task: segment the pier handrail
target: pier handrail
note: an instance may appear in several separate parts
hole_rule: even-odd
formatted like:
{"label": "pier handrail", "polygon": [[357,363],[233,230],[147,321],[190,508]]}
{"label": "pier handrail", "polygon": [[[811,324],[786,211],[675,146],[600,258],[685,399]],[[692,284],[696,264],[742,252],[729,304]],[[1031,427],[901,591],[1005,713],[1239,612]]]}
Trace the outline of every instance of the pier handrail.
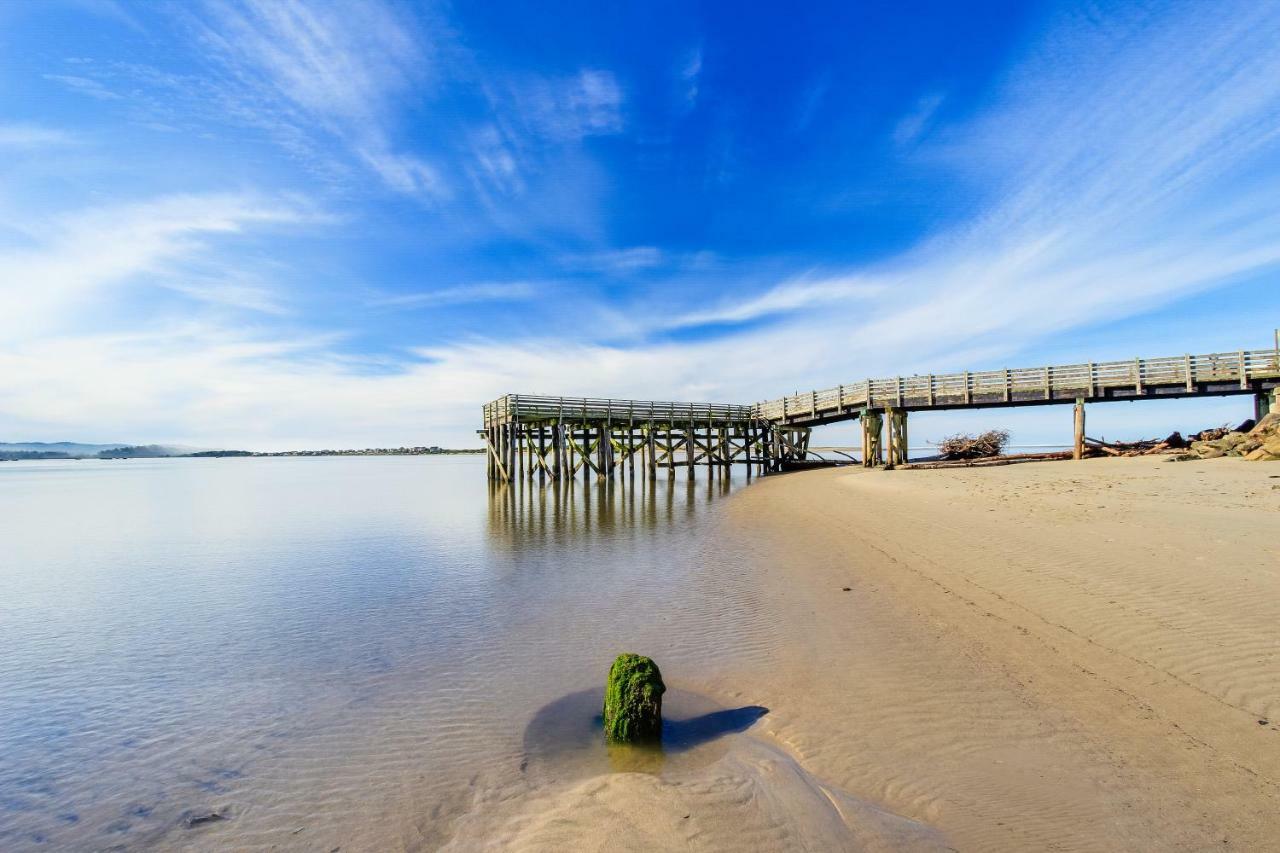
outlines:
{"label": "pier handrail", "polygon": [[548,396],[543,395],[509,394],[484,405],[484,427],[520,420],[541,420],[554,419],[565,420],[611,418],[620,421],[644,422],[648,421],[714,423],[750,421],[753,417],[753,406],[747,405],[630,400],[607,398]]}
{"label": "pier handrail", "polygon": [[798,415],[817,417],[820,413],[864,407],[904,406],[923,407],[969,403],[976,397],[1013,399],[1040,392],[1049,400],[1073,392],[1082,397],[1092,397],[1106,389],[1132,387],[1139,396],[1145,386],[1185,385],[1190,393],[1197,383],[1239,381],[1243,388],[1253,379],[1280,377],[1280,356],[1272,349],[1066,365],[872,379],[821,390],[799,393],[755,404],[753,410],[757,419],[782,420]]}

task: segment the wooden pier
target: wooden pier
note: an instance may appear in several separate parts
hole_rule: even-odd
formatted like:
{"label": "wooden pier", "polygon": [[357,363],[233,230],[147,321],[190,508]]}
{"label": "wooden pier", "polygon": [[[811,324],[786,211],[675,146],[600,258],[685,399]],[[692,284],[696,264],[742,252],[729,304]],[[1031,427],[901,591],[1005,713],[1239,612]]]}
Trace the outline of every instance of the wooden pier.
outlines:
{"label": "wooden pier", "polygon": [[490,479],[595,477],[634,476],[638,464],[648,478],[683,467],[692,475],[697,465],[724,472],[733,464],[745,464],[748,473],[777,471],[807,461],[810,430],[815,426],[857,420],[862,424],[863,465],[900,464],[907,462],[907,413],[919,411],[1072,404],[1074,411],[1076,457],[1082,454],[1087,402],[1254,394],[1257,415],[1279,410],[1280,347],[1273,349],[947,374],[871,379],[749,405],[707,404],[517,395],[508,395],[484,406],[483,438],[487,447]]}
{"label": "wooden pier", "polygon": [[773,470],[783,460],[803,456],[809,432],[805,427],[790,429],[760,420],[750,405],[708,404],[525,395],[511,394],[485,405],[482,435],[488,452],[489,478],[509,481],[520,478],[560,479],[624,476],[634,477],[638,468],[651,479],[663,468],[671,475],[681,467],[692,475],[697,465],[725,473],[731,464],[744,464],[749,473]]}

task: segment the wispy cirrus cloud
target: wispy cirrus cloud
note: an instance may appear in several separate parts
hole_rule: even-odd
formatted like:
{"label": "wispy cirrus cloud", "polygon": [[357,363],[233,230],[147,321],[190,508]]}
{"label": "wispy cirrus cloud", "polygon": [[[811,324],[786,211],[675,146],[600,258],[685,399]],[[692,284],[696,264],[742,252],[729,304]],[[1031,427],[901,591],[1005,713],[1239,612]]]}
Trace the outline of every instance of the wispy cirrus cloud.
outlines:
{"label": "wispy cirrus cloud", "polygon": [[737,324],[814,309],[847,310],[854,305],[865,306],[869,300],[884,293],[887,287],[884,282],[853,274],[836,277],[807,277],[789,280],[753,296],[730,294],[715,308],[679,314],[663,322],[667,328],[676,329],[710,325]]}
{"label": "wispy cirrus cloud", "polygon": [[682,93],[685,109],[690,110],[696,105],[700,92],[700,80],[703,68],[703,51],[701,46],[690,51],[678,68],[678,75],[683,89]]}
{"label": "wispy cirrus cloud", "polygon": [[894,130],[893,136],[896,143],[902,147],[916,143],[927,130],[935,114],[946,98],[942,93],[931,93],[920,98],[909,112],[899,121]]}
{"label": "wispy cirrus cloud", "polygon": [[487,302],[512,302],[533,299],[545,285],[529,281],[514,281],[510,282],[488,282],[468,284],[417,292],[405,293],[371,299],[366,303],[373,307],[385,307],[413,309],[449,306]]}
{"label": "wispy cirrus cloud", "polygon": [[56,74],[43,74],[44,79],[56,82],[78,93],[100,100],[108,101],[121,100],[124,96],[108,87],[98,79],[78,75]]}
{"label": "wispy cirrus cloud", "polygon": [[65,320],[81,316],[105,291],[146,282],[203,299],[262,310],[272,304],[261,287],[249,287],[222,279],[211,280],[207,269],[189,270],[188,263],[208,258],[215,238],[239,234],[249,228],[297,223],[312,215],[298,209],[245,194],[172,195],[143,202],[94,208],[45,220],[6,223],[13,232],[27,234],[26,242],[0,251],[0,293],[12,309],[0,313],[0,328],[11,342],[53,332]]}
{"label": "wispy cirrus cloud", "polygon": [[[471,165],[468,170],[482,197],[487,198],[491,190],[508,197],[523,195],[532,178],[569,158],[572,163],[583,140],[622,133],[627,128],[623,109],[626,99],[624,89],[610,70],[583,68],[573,74],[557,76],[494,71],[478,68],[473,79],[464,82],[484,94],[489,116],[466,133]],[[589,170],[579,167],[575,178],[581,181]]]}
{"label": "wispy cirrus cloud", "polygon": [[558,259],[561,266],[573,270],[599,273],[620,274],[658,267],[668,260],[667,255],[660,249],[653,246],[635,246],[626,248],[593,252],[563,254]]}
{"label": "wispy cirrus cloud", "polygon": [[285,146],[300,145],[299,131],[324,133],[342,142],[354,160],[372,170],[394,191],[426,199],[447,198],[450,185],[438,166],[396,145],[397,100],[409,95],[429,79],[428,47],[414,17],[402,6],[374,1],[356,4],[340,3],[264,2],[260,0],[208,0],[208,15],[191,19],[210,57],[226,71],[223,84],[225,99],[248,111],[253,121],[274,128]]}
{"label": "wispy cirrus cloud", "polygon": [[77,141],[73,135],[65,131],[29,123],[16,123],[14,124],[0,124],[0,148],[24,149],[71,145]]}
{"label": "wispy cirrus cloud", "polygon": [[557,140],[575,140],[590,136],[608,135],[620,132],[624,126],[622,107],[624,99],[622,87],[611,72],[599,69],[582,69],[572,76],[561,78],[541,78],[528,81],[518,87],[528,118],[540,133]]}
{"label": "wispy cirrus cloud", "polygon": [[909,253],[863,272],[912,297],[910,306],[880,313],[867,327],[878,338],[903,343],[934,329],[946,337],[992,333],[1006,335],[1010,344],[1105,317],[1119,317],[1233,281],[1241,275],[1271,268],[1280,260],[1280,219],[1270,198],[1280,191],[1280,170],[1269,157],[1280,141],[1280,55],[1272,48],[1280,34],[1280,20],[1269,10],[1246,4],[1210,25],[1189,10],[1168,17],[1134,12],[1119,20],[1070,17],[1011,77],[1003,103],[965,128],[952,128],[945,152],[970,180],[988,180],[992,188],[985,202],[968,221],[942,232]]}

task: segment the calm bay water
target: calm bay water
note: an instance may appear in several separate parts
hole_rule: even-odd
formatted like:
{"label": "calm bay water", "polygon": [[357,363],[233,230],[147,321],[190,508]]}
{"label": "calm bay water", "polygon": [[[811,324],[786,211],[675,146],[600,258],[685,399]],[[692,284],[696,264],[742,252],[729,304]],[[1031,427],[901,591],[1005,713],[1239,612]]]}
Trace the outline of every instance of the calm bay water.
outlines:
{"label": "calm bay water", "polygon": [[[490,487],[479,457],[358,457],[38,462],[0,466],[0,849],[429,849],[447,838],[454,819],[546,779],[605,771],[586,719],[613,654],[634,649],[657,657],[673,689],[669,709],[692,720],[722,720],[695,687],[768,641],[749,617],[759,609],[748,580],[730,569],[716,516],[723,500],[742,480],[659,481],[601,485]],[[649,765],[655,773],[713,754],[715,737],[703,737]]]}

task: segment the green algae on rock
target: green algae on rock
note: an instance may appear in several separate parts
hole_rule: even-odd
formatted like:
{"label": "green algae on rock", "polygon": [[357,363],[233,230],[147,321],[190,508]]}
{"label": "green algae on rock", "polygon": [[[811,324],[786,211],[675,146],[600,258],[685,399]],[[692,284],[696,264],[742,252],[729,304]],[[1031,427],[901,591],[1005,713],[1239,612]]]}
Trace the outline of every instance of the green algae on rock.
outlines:
{"label": "green algae on rock", "polygon": [[606,687],[603,714],[606,739],[616,742],[632,742],[658,739],[661,734],[661,715],[662,697],[665,687],[658,667],[650,658],[632,653],[625,653],[618,656],[611,666]]}

